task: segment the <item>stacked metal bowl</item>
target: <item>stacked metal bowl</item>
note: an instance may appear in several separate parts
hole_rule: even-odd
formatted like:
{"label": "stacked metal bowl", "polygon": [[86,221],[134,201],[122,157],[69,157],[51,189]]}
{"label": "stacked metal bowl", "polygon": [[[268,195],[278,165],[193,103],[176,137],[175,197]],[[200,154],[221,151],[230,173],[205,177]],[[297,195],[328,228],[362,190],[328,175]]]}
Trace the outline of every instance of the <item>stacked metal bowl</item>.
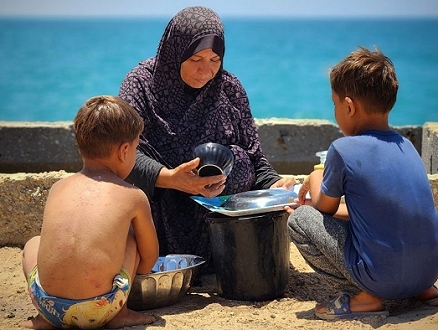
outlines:
{"label": "stacked metal bowl", "polygon": [[199,176],[210,176],[224,174],[228,176],[232,169],[234,160],[234,156],[231,150],[226,146],[216,143],[209,142],[197,146],[194,150],[194,157],[200,157],[200,162],[197,171]]}
{"label": "stacked metal bowl", "polygon": [[204,259],[198,256],[186,254],[173,254],[168,256],[159,257],[150,274],[136,276],[133,282],[130,294],[128,298],[128,308],[139,311],[153,309],[171,305],[182,299],[190,288],[195,277],[199,266],[206,262]]}

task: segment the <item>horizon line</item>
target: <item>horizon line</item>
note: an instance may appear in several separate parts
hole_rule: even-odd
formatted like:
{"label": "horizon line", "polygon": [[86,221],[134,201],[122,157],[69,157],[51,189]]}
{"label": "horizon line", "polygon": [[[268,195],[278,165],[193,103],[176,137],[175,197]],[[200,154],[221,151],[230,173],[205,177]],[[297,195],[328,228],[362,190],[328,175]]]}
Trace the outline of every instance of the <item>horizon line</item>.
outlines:
{"label": "horizon line", "polygon": [[[307,15],[293,14],[272,14],[268,15],[264,14],[222,14],[220,19],[233,18],[297,18],[312,19],[319,18],[340,19],[375,18],[379,19],[383,18],[390,19],[410,18],[415,19],[438,19],[438,14],[432,13],[434,14],[395,14],[391,15],[385,14],[372,14],[338,15],[326,14],[328,15],[320,14]],[[92,18],[94,19],[99,18],[103,19],[110,18],[130,19],[135,18],[141,19],[148,18],[168,19],[173,15],[156,14],[144,15],[134,14],[99,14],[101,15],[85,14],[78,15],[70,14],[0,14],[0,18]]]}

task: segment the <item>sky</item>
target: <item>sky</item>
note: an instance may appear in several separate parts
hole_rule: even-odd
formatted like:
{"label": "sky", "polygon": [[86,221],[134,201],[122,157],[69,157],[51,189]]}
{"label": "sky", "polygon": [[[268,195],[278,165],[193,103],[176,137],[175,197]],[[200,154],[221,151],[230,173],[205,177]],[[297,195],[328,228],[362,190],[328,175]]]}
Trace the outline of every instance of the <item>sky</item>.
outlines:
{"label": "sky", "polygon": [[438,0],[269,0],[139,0],[43,0],[39,1],[33,0],[0,0],[0,17],[9,16],[45,16],[56,17],[97,16],[110,17],[157,16],[170,18],[180,10],[188,6],[199,5],[208,7],[216,11],[221,17],[240,16],[276,16],[299,17],[431,17],[438,18]]}

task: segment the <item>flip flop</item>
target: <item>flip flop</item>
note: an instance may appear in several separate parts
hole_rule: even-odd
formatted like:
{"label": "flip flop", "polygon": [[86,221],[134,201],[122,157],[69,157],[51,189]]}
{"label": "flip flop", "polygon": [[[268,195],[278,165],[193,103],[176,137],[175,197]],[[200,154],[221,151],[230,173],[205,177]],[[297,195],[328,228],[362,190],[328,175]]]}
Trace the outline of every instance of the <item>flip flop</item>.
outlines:
{"label": "flip flop", "polygon": [[[438,307],[438,297],[434,297],[436,298],[425,299],[427,300],[418,299],[416,299],[427,306],[434,307]],[[438,289],[436,285],[432,285],[437,289]]]}
{"label": "flip flop", "polygon": [[327,309],[326,313],[319,313],[315,311],[315,314],[318,318],[326,320],[349,319],[357,319],[367,317],[374,317],[376,316],[386,318],[390,313],[386,310],[375,311],[365,312],[351,312],[349,305],[350,297],[349,295],[345,293],[332,300],[327,304],[326,309]]}
{"label": "flip flop", "polygon": [[438,307],[438,297],[434,298],[433,298],[425,300],[419,300],[419,301],[428,306],[433,307]]}

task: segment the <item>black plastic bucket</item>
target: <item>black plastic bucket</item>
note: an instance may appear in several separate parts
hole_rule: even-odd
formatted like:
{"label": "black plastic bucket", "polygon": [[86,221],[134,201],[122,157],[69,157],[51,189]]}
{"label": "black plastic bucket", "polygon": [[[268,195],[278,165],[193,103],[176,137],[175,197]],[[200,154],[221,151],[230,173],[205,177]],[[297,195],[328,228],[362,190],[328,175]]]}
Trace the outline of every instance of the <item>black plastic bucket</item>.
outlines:
{"label": "black plastic bucket", "polygon": [[283,295],[288,284],[290,240],[287,229],[287,222],[288,214],[284,211],[273,212],[242,217],[231,217],[216,213],[209,213],[206,218],[209,223],[213,262],[216,274],[218,294],[225,298],[236,300],[252,300],[257,301],[274,299]]}

